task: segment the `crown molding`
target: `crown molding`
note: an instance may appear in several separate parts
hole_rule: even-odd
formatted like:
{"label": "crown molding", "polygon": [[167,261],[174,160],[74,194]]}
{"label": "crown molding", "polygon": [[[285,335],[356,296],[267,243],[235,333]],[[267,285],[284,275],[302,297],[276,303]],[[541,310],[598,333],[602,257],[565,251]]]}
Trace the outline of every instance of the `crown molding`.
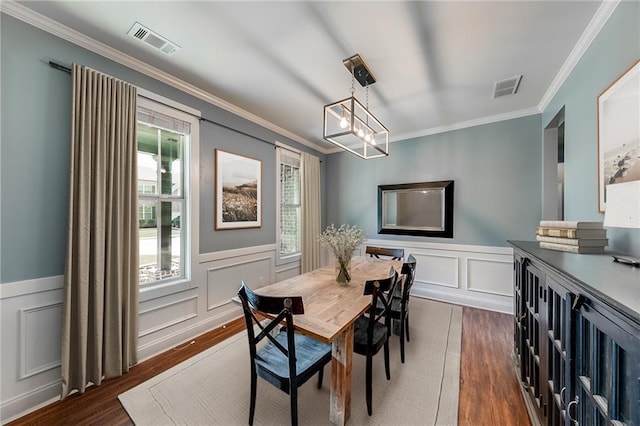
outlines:
{"label": "crown molding", "polygon": [[583,33],[562,66],[549,87],[540,101],[538,107],[540,111],[544,111],[566,80],[603,27],[619,4],[621,0],[604,0],[601,4]]}
{"label": "crown molding", "polygon": [[225,110],[308,147],[324,154],[328,154],[327,149],[294,133],[264,119],[172,75],[87,36],[34,11],[11,0],[1,0],[0,5],[0,11],[51,34],[150,77]]}
{"label": "crown molding", "polygon": [[[514,119],[537,114],[541,112],[537,107],[525,109],[484,117],[477,119],[440,126],[422,130],[418,132],[402,134],[390,139],[390,143],[394,143],[426,136],[462,129]],[[333,153],[344,152],[344,150],[337,148],[331,148],[328,153]]]}
{"label": "crown molding", "polygon": [[396,142],[426,136],[467,128],[523,117],[532,115],[539,114],[540,110],[536,107],[535,107],[513,111],[506,113],[483,117],[476,119],[450,124],[452,125],[447,125],[435,127],[412,133],[399,135],[393,138],[392,142]]}

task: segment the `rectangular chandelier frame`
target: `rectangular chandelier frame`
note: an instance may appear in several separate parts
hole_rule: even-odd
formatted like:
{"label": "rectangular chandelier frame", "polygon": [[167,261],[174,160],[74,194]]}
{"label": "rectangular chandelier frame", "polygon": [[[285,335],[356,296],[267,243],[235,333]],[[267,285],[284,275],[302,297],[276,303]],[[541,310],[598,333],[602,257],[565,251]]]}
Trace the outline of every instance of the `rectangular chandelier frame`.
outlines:
{"label": "rectangular chandelier frame", "polygon": [[350,97],[324,106],[323,138],[331,143],[364,159],[369,159],[389,156],[389,130],[353,96]]}

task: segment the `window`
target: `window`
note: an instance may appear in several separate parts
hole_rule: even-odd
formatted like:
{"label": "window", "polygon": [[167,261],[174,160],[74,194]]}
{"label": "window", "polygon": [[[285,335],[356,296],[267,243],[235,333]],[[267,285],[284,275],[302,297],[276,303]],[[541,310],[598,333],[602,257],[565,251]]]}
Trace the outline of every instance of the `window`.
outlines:
{"label": "window", "polygon": [[139,232],[139,282],[141,287],[188,278],[189,266],[186,261],[189,257],[186,231],[188,223],[189,202],[188,183],[189,148],[191,129],[191,124],[176,117],[179,113],[149,102],[139,102],[137,118],[138,204]]}
{"label": "window", "polygon": [[279,259],[295,256],[299,256],[301,251],[301,175],[300,171],[301,161],[300,153],[289,150],[281,146],[278,146],[277,153],[277,161],[279,177],[278,195],[279,205]]}

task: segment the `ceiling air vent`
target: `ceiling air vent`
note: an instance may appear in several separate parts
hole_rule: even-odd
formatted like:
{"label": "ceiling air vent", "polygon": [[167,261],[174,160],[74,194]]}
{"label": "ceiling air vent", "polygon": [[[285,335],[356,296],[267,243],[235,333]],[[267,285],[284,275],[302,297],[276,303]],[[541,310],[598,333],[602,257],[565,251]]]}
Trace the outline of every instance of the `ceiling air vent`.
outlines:
{"label": "ceiling air vent", "polygon": [[143,26],[137,21],[130,29],[127,34],[139,40],[168,55],[171,55],[176,52],[181,47],[174,43],[173,43],[164,37]]}
{"label": "ceiling air vent", "polygon": [[493,91],[492,98],[515,94],[517,92],[522,76],[522,75],[495,82]]}

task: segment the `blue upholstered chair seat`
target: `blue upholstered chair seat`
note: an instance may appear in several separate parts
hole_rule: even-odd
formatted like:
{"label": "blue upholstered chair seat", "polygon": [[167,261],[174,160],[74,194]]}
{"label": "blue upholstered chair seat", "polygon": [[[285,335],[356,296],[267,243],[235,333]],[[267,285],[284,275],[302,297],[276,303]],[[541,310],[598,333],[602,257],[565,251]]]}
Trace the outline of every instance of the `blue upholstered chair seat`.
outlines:
{"label": "blue upholstered chair seat", "polygon": [[[319,366],[327,363],[331,358],[331,345],[319,341],[301,334],[296,333],[294,336],[296,359],[296,371],[298,375],[298,387],[304,383],[318,371]],[[258,375],[283,391],[289,394],[289,360],[272,342],[268,342],[257,352],[255,361]],[[276,340],[287,349],[287,336],[286,332],[281,332],[276,336]]]}

